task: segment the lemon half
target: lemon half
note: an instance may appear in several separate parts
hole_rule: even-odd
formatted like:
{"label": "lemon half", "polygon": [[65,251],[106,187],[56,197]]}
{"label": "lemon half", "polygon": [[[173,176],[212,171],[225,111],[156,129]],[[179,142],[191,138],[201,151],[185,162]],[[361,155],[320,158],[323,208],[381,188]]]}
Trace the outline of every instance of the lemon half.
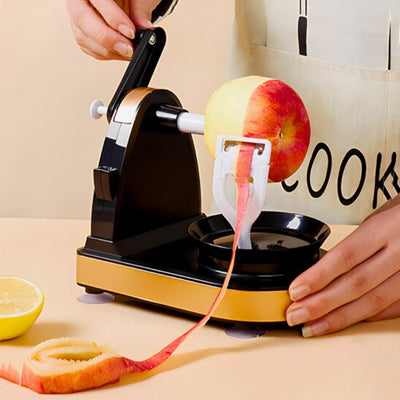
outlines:
{"label": "lemon half", "polygon": [[10,339],[19,336],[28,330],[36,320],[40,314],[44,303],[44,295],[41,289],[33,283],[18,277],[0,277],[0,340]]}

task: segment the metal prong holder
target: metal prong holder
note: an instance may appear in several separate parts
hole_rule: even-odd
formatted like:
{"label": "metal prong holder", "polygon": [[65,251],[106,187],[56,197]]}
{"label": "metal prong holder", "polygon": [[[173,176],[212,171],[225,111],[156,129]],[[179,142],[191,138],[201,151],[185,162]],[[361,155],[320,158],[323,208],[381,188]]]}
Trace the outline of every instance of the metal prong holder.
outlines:
{"label": "metal prong holder", "polygon": [[236,208],[232,203],[229,197],[227,189],[227,180],[229,176],[234,176],[237,154],[240,143],[254,143],[256,146],[253,154],[251,174],[251,183],[249,182],[251,193],[246,212],[243,222],[238,244],[240,249],[252,249],[250,232],[252,225],[261,213],[265,198],[268,179],[270,157],[271,153],[271,145],[269,140],[220,135],[218,138],[216,147],[215,158],[213,182],[213,195],[215,203],[222,214],[230,224],[235,231],[236,224]]}

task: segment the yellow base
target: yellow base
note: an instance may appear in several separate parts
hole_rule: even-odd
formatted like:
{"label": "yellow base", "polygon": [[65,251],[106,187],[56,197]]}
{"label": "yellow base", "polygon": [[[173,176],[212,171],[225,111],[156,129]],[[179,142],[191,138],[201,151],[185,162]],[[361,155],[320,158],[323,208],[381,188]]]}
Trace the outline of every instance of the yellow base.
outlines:
{"label": "yellow base", "polygon": [[[201,315],[206,314],[218,292],[220,288],[179,278],[167,276],[133,267],[84,256],[77,254],[77,284],[84,286],[91,287],[127,296],[184,311]],[[285,311],[290,303],[287,290],[253,291],[232,289],[228,289],[224,298],[214,313],[212,318],[231,321],[254,322],[280,322],[285,321]]]}

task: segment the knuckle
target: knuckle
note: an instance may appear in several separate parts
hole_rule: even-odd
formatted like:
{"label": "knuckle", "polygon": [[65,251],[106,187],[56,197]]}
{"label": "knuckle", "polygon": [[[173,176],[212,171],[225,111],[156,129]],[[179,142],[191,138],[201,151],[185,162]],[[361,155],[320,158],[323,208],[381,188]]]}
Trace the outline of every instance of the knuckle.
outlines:
{"label": "knuckle", "polygon": [[88,16],[88,11],[85,9],[81,9],[77,11],[76,11],[73,16],[73,20],[76,25],[77,26],[81,28],[81,27],[85,26]]}
{"label": "knuckle", "polygon": [[400,265],[399,256],[400,254],[396,247],[396,250],[394,251],[388,251],[386,252],[387,254],[386,258],[385,263],[387,267],[390,271],[396,272],[400,270]]}
{"label": "knuckle", "polygon": [[371,298],[372,306],[374,312],[378,312],[384,309],[386,306],[387,301],[386,296],[384,296],[380,294],[374,293]]}
{"label": "knuckle", "polygon": [[114,38],[113,39],[111,32],[113,31],[108,28],[105,30],[103,25],[97,26],[94,30],[94,25],[90,18],[90,13],[85,9],[77,11],[74,15],[72,27],[76,42],[80,45],[82,45],[88,41],[88,36],[93,41],[105,48],[109,49]]}
{"label": "knuckle", "polygon": [[355,323],[349,314],[343,312],[339,314],[337,320],[331,325],[335,327],[335,330],[340,330],[350,326],[354,324]]}
{"label": "knuckle", "polygon": [[107,48],[109,47],[109,43],[110,41],[108,40],[107,33],[103,30],[97,30],[94,34],[93,40],[101,46],[105,48]]}
{"label": "knuckle", "polygon": [[340,263],[343,268],[347,268],[349,266],[353,266],[355,261],[355,257],[354,252],[352,248],[348,246],[342,246],[336,249],[337,253],[335,256],[338,258],[339,265]]}
{"label": "knuckle", "polygon": [[332,303],[328,296],[323,295],[321,294],[316,301],[311,302],[305,306],[309,315],[311,319],[315,319],[320,317],[326,314],[332,310]]}
{"label": "knuckle", "polygon": [[353,317],[351,313],[347,312],[344,308],[339,308],[331,313],[325,318],[328,322],[330,327],[330,331],[328,332],[335,332],[350,326],[355,322]]}
{"label": "knuckle", "polygon": [[356,273],[352,273],[348,278],[350,279],[351,285],[357,292],[360,296],[361,295],[367,292],[369,288],[369,280],[365,274],[358,272]]}

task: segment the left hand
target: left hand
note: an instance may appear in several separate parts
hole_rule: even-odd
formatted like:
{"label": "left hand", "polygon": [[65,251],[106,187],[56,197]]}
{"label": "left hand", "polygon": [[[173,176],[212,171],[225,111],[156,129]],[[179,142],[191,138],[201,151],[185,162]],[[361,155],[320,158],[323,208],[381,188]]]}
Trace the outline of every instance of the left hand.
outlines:
{"label": "left hand", "polygon": [[363,320],[373,321],[400,316],[400,195],[398,195],[369,216],[354,232],[333,248],[318,262],[295,279],[289,287],[289,294],[293,303],[287,308],[286,315],[287,321],[290,326],[304,324],[302,331],[304,337],[317,336],[335,332]]}

